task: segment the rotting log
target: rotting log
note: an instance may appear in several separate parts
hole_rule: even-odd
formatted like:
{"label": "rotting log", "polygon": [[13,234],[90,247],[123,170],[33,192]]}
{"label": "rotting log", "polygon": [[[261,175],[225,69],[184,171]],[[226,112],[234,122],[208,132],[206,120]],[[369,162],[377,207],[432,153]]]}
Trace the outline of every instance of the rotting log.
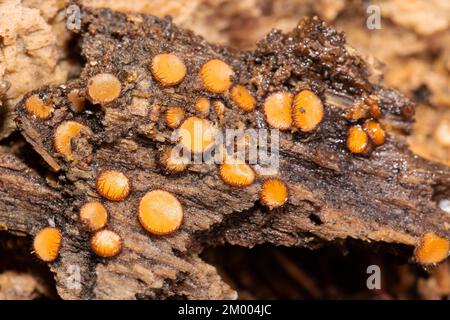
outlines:
{"label": "rotting log", "polygon": [[[370,82],[370,68],[353,50],[346,46],[344,36],[315,18],[302,20],[292,33],[271,32],[253,52],[239,52],[207,43],[204,39],[177,27],[167,19],[82,8],[80,29],[76,30],[86,63],[80,77],[58,86],[47,86],[27,94],[17,106],[17,126],[26,140],[40,156],[43,164],[31,168],[26,159],[13,155],[7,148],[1,149],[0,176],[0,223],[4,229],[34,235],[51,222],[64,233],[59,258],[49,266],[56,276],[58,293],[64,299],[203,298],[236,298],[235,292],[221,280],[215,269],[198,258],[204,247],[226,242],[250,247],[263,242],[277,245],[315,247],[325,242],[353,238],[368,242],[383,242],[414,247],[425,232],[433,232],[450,240],[450,216],[437,207],[436,198],[450,195],[450,171],[448,167],[421,159],[409,151],[405,140],[412,123],[413,104],[395,91]],[[196,99],[201,96],[222,102],[225,107],[223,115],[213,111],[206,117],[221,128],[267,128],[261,106],[269,93],[280,91],[298,92],[303,89],[312,89],[324,102],[325,118],[312,133],[284,131],[280,135],[280,161],[279,176],[288,185],[289,200],[282,208],[267,210],[257,201],[263,176],[246,188],[236,188],[224,184],[218,176],[218,165],[192,164],[182,173],[170,174],[158,163],[162,150],[173,143],[163,115],[169,106],[183,106],[186,116],[195,115],[194,107]],[[344,146],[350,122],[344,116],[350,107],[370,96],[376,96],[383,115],[382,121],[388,133],[386,142],[365,156],[352,155]],[[184,207],[184,220],[180,229],[171,235],[160,237],[149,235],[139,224],[136,212],[140,200],[146,191],[163,188],[175,195]],[[78,221],[78,209],[86,202],[92,200],[102,201],[109,213],[108,228],[117,232],[123,238],[123,250],[118,256],[106,259],[97,257],[90,251],[89,234]],[[234,69],[233,83],[245,85],[256,98],[258,107],[253,112],[245,112],[236,107],[227,94],[216,94],[205,92],[198,75],[201,65],[212,58],[222,59]],[[182,58],[187,68],[186,78],[176,87],[162,87],[152,76],[149,65],[152,56],[164,52],[171,52]],[[100,172],[111,169],[119,170],[128,176],[132,185],[131,195],[120,203],[101,199],[96,190],[96,179]],[[121,81],[122,89],[119,98],[100,106],[90,103],[86,87],[91,76],[105,72],[114,74]],[[55,130],[63,121],[75,121],[87,126],[71,142],[73,157],[68,158],[56,152],[54,145]],[[38,95],[43,101],[51,103],[54,109],[51,117],[43,121],[30,116],[25,109],[25,101],[32,95]],[[85,101],[84,112],[74,112],[67,96],[76,90]],[[80,267],[81,287],[70,285],[74,266]]]}

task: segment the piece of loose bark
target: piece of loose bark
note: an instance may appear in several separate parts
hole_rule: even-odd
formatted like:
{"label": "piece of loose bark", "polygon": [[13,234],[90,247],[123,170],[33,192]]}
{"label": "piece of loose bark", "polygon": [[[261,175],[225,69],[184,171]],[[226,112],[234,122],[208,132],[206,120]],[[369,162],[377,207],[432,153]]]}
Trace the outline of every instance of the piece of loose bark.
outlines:
{"label": "piece of loose bark", "polygon": [[[169,21],[149,16],[116,13],[109,10],[82,9],[80,30],[82,53],[87,62],[80,78],[58,86],[48,86],[26,95],[17,107],[17,123],[23,135],[47,164],[47,171],[42,167],[36,172],[6,151],[0,164],[0,222],[9,229],[34,234],[50,222],[63,231],[63,241],[59,259],[50,266],[56,276],[58,293],[64,298],[128,299],[133,298],[234,298],[236,293],[221,280],[215,270],[197,257],[204,247],[225,242],[246,246],[269,242],[278,245],[315,247],[326,241],[353,238],[368,242],[378,241],[414,247],[423,233],[430,231],[450,239],[449,215],[437,207],[435,197],[449,196],[450,172],[448,167],[423,160],[408,151],[405,136],[411,128],[413,105],[396,92],[370,83],[367,64],[345,45],[345,37],[317,19],[303,19],[295,30],[287,35],[275,30],[261,41],[254,52],[234,52],[226,48],[212,45],[188,31],[181,30]],[[223,117],[213,111],[206,117],[222,128],[268,128],[261,110],[262,103],[270,93],[283,90],[295,93],[303,89],[311,89],[319,95],[325,106],[325,118],[313,133],[283,132],[280,136],[280,163],[279,176],[289,187],[289,200],[283,207],[271,211],[261,206],[258,199],[262,176],[249,187],[236,188],[225,185],[218,175],[218,165],[190,165],[187,171],[176,175],[169,174],[157,163],[163,149],[171,144],[171,131],[165,124],[164,111],[174,105],[183,107],[187,116],[194,115],[195,100],[202,95],[225,105]],[[346,151],[345,140],[350,123],[344,116],[353,104],[373,95],[378,97],[388,135],[386,142],[367,156],[356,156]],[[140,199],[148,190],[162,189],[175,194],[184,207],[184,220],[180,230],[168,236],[158,237],[149,235],[139,224],[136,213]],[[96,257],[89,248],[89,234],[78,221],[78,210],[86,201],[102,200],[110,215],[108,226],[123,238],[124,247],[119,256],[107,259]],[[247,87],[255,97],[258,106],[255,111],[246,113],[234,106],[227,93],[223,95],[206,93],[197,74],[201,65],[212,58],[218,58],[229,64],[235,72],[233,82]],[[183,60],[187,68],[186,78],[176,87],[161,87],[152,76],[148,65],[155,54],[172,52]],[[133,185],[131,195],[122,202],[105,201],[96,193],[95,183],[99,172],[114,168],[126,174]],[[88,102],[86,85],[90,77],[103,72],[113,73],[122,83],[121,97],[101,107]],[[89,127],[72,141],[73,161],[68,161],[55,150],[53,141],[56,128],[63,122],[71,120]],[[54,110],[51,118],[43,121],[30,116],[25,110],[25,100],[33,94],[52,103]],[[86,99],[85,112],[73,112],[67,95],[75,90]],[[75,265],[81,272],[81,287],[69,285]]]}

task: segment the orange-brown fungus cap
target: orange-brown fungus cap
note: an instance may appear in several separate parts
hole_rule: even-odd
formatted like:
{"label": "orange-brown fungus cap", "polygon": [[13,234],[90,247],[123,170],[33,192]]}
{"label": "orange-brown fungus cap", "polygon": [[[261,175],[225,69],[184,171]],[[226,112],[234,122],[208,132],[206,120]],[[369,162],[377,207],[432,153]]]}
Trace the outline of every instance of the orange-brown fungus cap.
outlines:
{"label": "orange-brown fungus cap", "polygon": [[178,128],[184,118],[185,113],[183,109],[180,107],[169,107],[166,112],[166,122],[168,126],[169,127],[173,129]]}
{"label": "orange-brown fungus cap", "polygon": [[199,153],[204,151],[213,146],[216,136],[217,130],[209,120],[208,120],[193,116],[186,119],[180,127],[180,142],[189,150],[194,153]]}
{"label": "orange-brown fungus cap", "polygon": [[385,132],[381,125],[377,122],[372,120],[367,120],[364,124],[364,128],[374,144],[376,145],[380,145],[384,143],[385,139]]}
{"label": "orange-brown fungus cap", "polygon": [[120,236],[115,232],[110,230],[104,229],[103,230],[97,231],[91,239],[91,248],[93,252],[97,255],[101,257],[111,257],[115,256],[121,252],[122,246],[122,240]]}
{"label": "orange-brown fungus cap", "polygon": [[213,93],[223,93],[229,89],[232,83],[230,78],[234,73],[230,66],[224,62],[220,60],[216,59],[212,59],[204,64],[201,68],[199,73],[203,84],[207,90]]}
{"label": "orange-brown fungus cap", "polygon": [[108,73],[101,73],[96,75],[89,79],[88,84],[88,93],[90,97],[94,103],[107,103],[112,101],[119,97],[121,90],[121,83],[117,77],[112,74]]}
{"label": "orange-brown fungus cap", "polygon": [[231,98],[236,105],[241,109],[245,111],[249,112],[255,109],[256,105],[256,101],[255,99],[251,94],[244,86],[240,85],[235,85],[231,90],[230,94]]}
{"label": "orange-brown fungus cap", "polygon": [[77,113],[81,112],[84,110],[85,106],[85,98],[80,94],[79,90],[75,89],[73,90],[71,90],[67,97],[71,104],[70,105],[71,110]]}
{"label": "orange-brown fungus cap", "polygon": [[284,182],[276,178],[272,178],[264,181],[260,194],[260,199],[263,204],[272,209],[282,206],[287,200],[288,196],[288,190]]}
{"label": "orange-brown fungus cap", "polygon": [[368,137],[365,131],[359,125],[355,125],[350,127],[348,131],[347,142],[347,149],[353,153],[358,154],[364,153],[366,152],[369,145],[369,142]]}
{"label": "orange-brown fungus cap", "polygon": [[57,229],[53,227],[46,227],[38,232],[35,237],[33,243],[33,247],[36,254],[40,259],[46,262],[50,262],[55,260],[58,256],[60,247],[61,246],[62,236],[61,232]]}
{"label": "orange-brown fungus cap", "polygon": [[209,113],[210,109],[210,103],[208,99],[204,97],[200,97],[196,102],[195,107],[195,111],[204,115],[206,115]]}
{"label": "orange-brown fungus cap", "polygon": [[43,100],[36,95],[32,95],[26,100],[25,104],[25,108],[27,112],[30,116],[34,116],[35,118],[43,120],[47,119],[51,117],[53,111],[53,107],[50,105],[44,103]]}
{"label": "orange-brown fungus cap", "polygon": [[54,137],[54,146],[56,151],[61,154],[65,156],[66,159],[70,161],[73,160],[71,142],[72,144],[72,139],[80,135],[81,130],[86,130],[86,132],[91,132],[89,128],[84,125],[74,121],[65,121],[58,126],[55,132]]}
{"label": "orange-brown fungus cap", "polygon": [[108,214],[106,208],[99,202],[88,202],[81,207],[79,215],[80,215],[80,219],[85,225],[87,227],[92,231],[96,231],[102,228],[106,225],[108,218]]}
{"label": "orange-brown fungus cap", "polygon": [[295,126],[303,132],[309,132],[315,129],[322,120],[324,116],[324,110],[323,105],[319,97],[309,90],[303,90],[294,97],[293,118]]}
{"label": "orange-brown fungus cap", "polygon": [[254,182],[255,178],[255,174],[252,168],[248,165],[244,163],[225,163],[220,166],[220,171],[219,173],[222,180],[227,184],[236,187],[242,187],[250,185]]}
{"label": "orange-brown fungus cap", "polygon": [[186,67],[184,63],[180,58],[173,54],[169,54],[159,54],[155,56],[152,60],[151,65],[151,70],[153,75],[156,79],[158,81],[165,86],[173,86],[179,84],[184,78],[186,74]]}
{"label": "orange-brown fungus cap", "polygon": [[130,184],[129,180],[126,175],[118,171],[112,170],[102,172],[98,178],[96,185],[98,193],[105,198],[112,201],[121,201],[125,199],[129,195],[130,191]]}
{"label": "orange-brown fungus cap", "polygon": [[423,264],[433,264],[438,263],[444,260],[449,255],[450,245],[449,240],[441,237],[433,233],[430,232],[423,235],[421,241],[417,247],[414,254],[416,259],[418,263]]}
{"label": "orange-brown fungus cap", "polygon": [[285,130],[290,128],[292,124],[292,94],[285,92],[280,92],[272,94],[266,98],[263,108],[267,123],[269,124],[269,126],[276,129]]}
{"label": "orange-brown fungus cap", "polygon": [[179,155],[173,154],[174,149],[169,147],[169,148],[164,149],[164,150],[160,159],[161,164],[169,171],[174,173],[178,173],[183,171],[186,169],[187,165],[187,160],[189,159],[184,159]]}
{"label": "orange-brown fungus cap", "polygon": [[139,204],[138,215],[139,220],[144,229],[153,234],[160,235],[167,235],[177,230],[181,225],[183,217],[183,209],[177,198],[170,193],[162,190],[153,190],[144,195]]}

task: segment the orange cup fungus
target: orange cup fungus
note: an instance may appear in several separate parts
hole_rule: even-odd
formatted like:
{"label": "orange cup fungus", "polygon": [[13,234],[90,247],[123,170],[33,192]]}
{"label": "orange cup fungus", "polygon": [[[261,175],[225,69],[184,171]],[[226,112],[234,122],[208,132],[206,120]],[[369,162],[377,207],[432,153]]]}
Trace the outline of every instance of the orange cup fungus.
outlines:
{"label": "orange cup fungus", "polygon": [[222,180],[227,184],[231,186],[238,187],[242,187],[250,185],[254,182],[255,178],[255,174],[252,168],[248,165],[244,163],[225,163],[220,166],[219,174]]}
{"label": "orange cup fungus", "polygon": [[143,228],[149,232],[156,235],[167,235],[177,230],[181,225],[183,217],[183,210],[182,206],[176,197],[170,193],[162,190],[153,190],[144,195],[140,202],[138,210],[138,218]]}
{"label": "orange cup fungus", "polygon": [[449,240],[441,237],[433,233],[429,232],[423,235],[421,240],[414,253],[415,258],[418,263],[426,265],[431,264],[435,264],[440,262],[447,258],[449,254],[450,248],[450,244]]}
{"label": "orange cup fungus", "polygon": [[88,94],[91,99],[93,103],[97,103],[99,104],[111,102],[120,96],[121,90],[121,83],[117,77],[112,74],[108,73],[101,73],[96,75],[89,79],[88,84]]}
{"label": "orange cup fungus", "polygon": [[201,97],[196,101],[195,106],[195,110],[196,112],[201,114],[206,115],[209,113],[210,109],[210,102],[207,98],[203,97]]}
{"label": "orange cup fungus", "polygon": [[86,126],[80,123],[73,121],[65,121],[58,126],[55,132],[54,137],[54,147],[57,152],[64,156],[67,160],[71,161],[73,160],[72,149],[72,139],[78,137],[81,131],[84,130],[89,133],[92,131]]}
{"label": "orange cup fungus", "polygon": [[101,257],[111,257],[115,256],[121,252],[122,246],[122,240],[120,236],[115,232],[107,229],[103,229],[95,233],[91,239],[91,248],[93,252],[97,255]]}
{"label": "orange cup fungus", "polygon": [[96,231],[106,226],[108,218],[108,214],[106,208],[99,202],[88,202],[81,207],[79,214],[81,222],[91,231]]}
{"label": "orange cup fungus", "polygon": [[179,130],[180,141],[184,147],[186,147],[190,152],[195,153],[199,153],[203,152],[212,147],[215,141],[217,130],[209,120],[208,120],[193,116],[186,119],[180,127]]}
{"label": "orange cup fungus", "polygon": [[151,65],[151,71],[156,80],[160,82],[163,86],[173,86],[178,84],[183,81],[186,75],[186,67],[183,61],[179,57],[174,54],[165,53],[156,55],[152,60]]}
{"label": "orange cup fungus", "polygon": [[53,227],[46,227],[38,232],[34,238],[33,245],[34,250],[39,259],[46,262],[50,262],[55,260],[58,256],[62,240],[62,236],[61,232],[57,229]]}
{"label": "orange cup fungus", "polygon": [[256,106],[256,100],[251,94],[248,89],[241,85],[236,85],[231,89],[230,96],[233,102],[241,109],[245,111],[249,112],[254,110]]}
{"label": "orange cup fungus", "polygon": [[169,107],[166,111],[166,122],[169,128],[170,128],[174,129],[179,127],[184,118],[185,113],[183,108],[179,107]]}
{"label": "orange cup fungus", "polygon": [[266,206],[272,209],[280,207],[285,204],[288,198],[288,191],[287,187],[284,182],[276,178],[272,178],[267,180],[262,184],[262,188],[260,194],[260,201]]}
{"label": "orange cup fungus", "polygon": [[131,189],[129,180],[126,175],[121,172],[113,170],[109,170],[101,173],[98,178],[96,185],[98,193],[105,198],[112,201],[121,201],[125,199],[129,194]]}
{"label": "orange cup fungus", "polygon": [[293,110],[293,118],[295,126],[303,132],[309,132],[315,129],[322,120],[324,116],[324,110],[323,105],[319,97],[309,90],[303,90],[294,97]]}
{"label": "orange cup fungus", "polygon": [[348,150],[355,154],[360,154],[365,153],[368,151],[369,145],[369,139],[367,134],[360,125],[355,125],[350,127],[348,131],[347,142],[347,146]]}
{"label": "orange cup fungus", "polygon": [[263,108],[267,123],[269,124],[269,126],[276,129],[285,130],[290,128],[292,124],[292,94],[285,92],[280,92],[272,94],[266,98]]}
{"label": "orange cup fungus", "polygon": [[200,69],[199,74],[203,84],[207,91],[220,94],[228,90],[232,84],[231,78],[234,74],[234,73],[230,66],[224,62],[218,59],[212,59],[205,63]]}
{"label": "orange cup fungus", "polygon": [[372,120],[367,120],[364,124],[364,128],[371,140],[375,145],[380,145],[384,143],[385,139],[385,132],[381,125],[377,122]]}
{"label": "orange cup fungus", "polygon": [[79,90],[78,89],[74,89],[69,92],[69,93],[67,97],[70,103],[70,107],[73,112],[78,113],[82,112],[84,110],[85,106],[85,98],[81,95]]}
{"label": "orange cup fungus", "polygon": [[167,171],[174,173],[179,173],[183,171],[187,168],[188,159],[182,158],[181,155],[173,154],[174,149],[169,147],[169,148],[164,149],[160,158],[160,163],[165,167]]}
{"label": "orange cup fungus", "polygon": [[53,107],[49,104],[44,103],[44,101],[36,95],[32,95],[26,100],[25,104],[25,108],[28,114],[38,119],[43,120],[50,118],[53,112]]}

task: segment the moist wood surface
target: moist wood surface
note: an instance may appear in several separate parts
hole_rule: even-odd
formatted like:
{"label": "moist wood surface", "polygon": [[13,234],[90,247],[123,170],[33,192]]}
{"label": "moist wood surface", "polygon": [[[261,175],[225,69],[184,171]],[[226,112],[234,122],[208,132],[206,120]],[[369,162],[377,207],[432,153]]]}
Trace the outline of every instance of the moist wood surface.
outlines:
{"label": "moist wood surface", "polygon": [[[352,238],[368,242],[377,241],[413,247],[424,232],[433,232],[450,239],[450,217],[436,206],[435,197],[450,193],[450,171],[448,167],[426,161],[409,152],[404,138],[413,123],[409,114],[413,104],[394,91],[369,82],[369,66],[346,45],[344,37],[317,19],[305,19],[288,35],[275,30],[261,41],[254,52],[239,52],[209,44],[205,40],[177,27],[169,21],[141,15],[125,15],[106,10],[83,9],[81,29],[77,30],[86,64],[80,77],[62,85],[44,87],[27,95],[17,106],[19,130],[39,156],[39,165],[30,166],[28,160],[6,148],[0,149],[0,223],[3,228],[33,235],[52,221],[64,234],[59,260],[49,265],[56,276],[58,293],[65,299],[202,298],[236,298],[236,293],[221,280],[215,269],[197,257],[204,247],[225,242],[250,247],[264,242],[278,245],[316,247],[324,242]],[[213,111],[206,117],[221,128],[267,128],[262,109],[264,99],[273,92],[285,90],[295,93],[303,89],[312,89],[324,101],[325,115],[323,122],[312,133],[282,132],[280,138],[280,176],[289,188],[289,200],[283,207],[270,211],[262,206],[258,200],[262,177],[250,186],[238,189],[226,185],[218,178],[218,165],[192,165],[182,174],[168,174],[158,161],[164,148],[171,145],[172,130],[166,126],[164,112],[170,106],[182,106],[187,116],[195,115],[195,103],[200,96],[223,102],[226,108],[223,117]],[[367,156],[354,156],[345,149],[345,139],[350,122],[344,118],[345,111],[355,102],[372,94],[379,96],[384,125],[388,130],[386,142]],[[137,208],[142,195],[152,189],[163,189],[175,195],[184,207],[184,220],[180,230],[168,236],[158,237],[149,235],[138,223]],[[106,259],[96,257],[89,248],[89,234],[78,220],[78,209],[87,201],[102,201],[110,215],[108,226],[123,238],[123,250],[117,257]],[[258,108],[247,114],[234,105],[228,94],[212,94],[205,91],[197,73],[203,63],[214,58],[222,59],[234,69],[233,83],[244,85],[255,96]],[[120,98],[101,106],[87,102],[85,112],[72,112],[67,96],[75,88],[85,97],[88,78],[103,71],[114,74],[123,84]],[[185,79],[175,87],[163,87],[152,77],[149,66],[152,56],[169,51],[182,58],[188,70]],[[119,170],[127,175],[132,185],[131,195],[120,203],[101,199],[94,186],[100,172],[111,169]],[[53,136],[58,125],[67,120],[77,121],[91,128],[72,141],[74,161],[68,161],[56,152],[53,145]],[[55,110],[51,120],[40,121],[28,116],[23,103],[32,93],[54,104]],[[81,288],[70,287],[67,280],[74,265],[81,269]]]}

